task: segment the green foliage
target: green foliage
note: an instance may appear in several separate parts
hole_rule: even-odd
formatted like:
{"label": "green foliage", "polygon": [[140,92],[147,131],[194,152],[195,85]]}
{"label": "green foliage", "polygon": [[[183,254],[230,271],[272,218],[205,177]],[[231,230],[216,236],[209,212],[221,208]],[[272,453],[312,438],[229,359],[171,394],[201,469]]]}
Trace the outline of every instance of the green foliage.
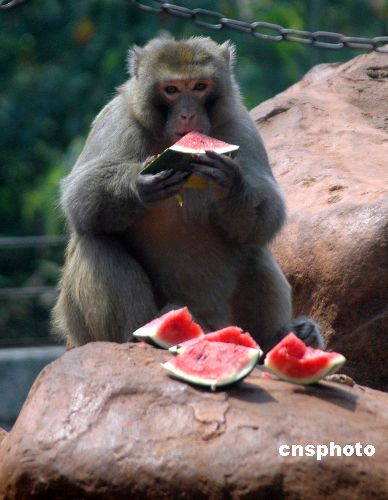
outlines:
{"label": "green foliage", "polygon": [[[236,44],[238,56],[237,73],[248,108],[272,96],[294,83],[314,64],[348,59],[357,53],[350,51],[331,52],[285,42],[277,43],[259,41],[248,35],[229,30],[211,31],[196,27],[188,21],[166,15],[157,16],[139,11],[126,0],[80,0],[73,2],[54,0],[32,1],[21,7],[0,13],[0,208],[1,216],[0,235],[61,234],[64,230],[64,221],[58,209],[59,181],[71,168],[79,153],[93,118],[114,93],[114,89],[126,79],[126,56],[129,45],[141,45],[164,29],[178,36],[203,35],[222,41],[229,38]],[[337,31],[350,35],[375,36],[388,34],[388,7],[385,1],[344,0],[340,3],[333,0],[282,0],[198,1],[175,0],[177,4],[192,8],[199,7],[222,12],[228,17],[247,21],[260,20],[298,29]],[[43,284],[55,283],[64,250],[43,255],[32,249],[9,252],[0,249],[0,286],[20,286],[35,280]],[[40,299],[0,303],[0,328],[9,332],[25,330],[37,335],[42,329],[36,319],[48,316]]]}

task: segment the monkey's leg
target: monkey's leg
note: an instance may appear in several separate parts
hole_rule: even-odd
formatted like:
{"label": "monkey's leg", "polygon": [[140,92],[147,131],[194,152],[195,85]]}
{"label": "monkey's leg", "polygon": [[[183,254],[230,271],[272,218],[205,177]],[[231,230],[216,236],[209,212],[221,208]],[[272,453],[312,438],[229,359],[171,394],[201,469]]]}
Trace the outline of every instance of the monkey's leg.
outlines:
{"label": "monkey's leg", "polygon": [[53,312],[54,328],[74,345],[78,346],[94,340],[124,342],[130,340],[132,331],[156,316],[158,312],[154,299],[152,287],[147,275],[137,261],[129,254],[115,237],[83,235],[72,240],[68,249],[66,263],[64,267],[59,298]]}
{"label": "monkey's leg", "polygon": [[255,254],[251,255],[246,263],[245,268],[239,279],[239,284],[232,300],[232,314],[234,323],[251,333],[264,351],[268,350],[276,344],[278,330],[292,318],[291,288],[288,282],[268,249],[256,249]]}
{"label": "monkey's leg", "polygon": [[319,348],[325,348],[325,343],[318,324],[310,318],[304,317],[292,318],[292,301],[291,288],[289,284],[278,265],[268,250],[262,249],[257,252],[255,264],[251,263],[240,281],[238,316],[237,324],[251,333],[265,352],[272,348],[279,341],[292,331],[308,345]]}

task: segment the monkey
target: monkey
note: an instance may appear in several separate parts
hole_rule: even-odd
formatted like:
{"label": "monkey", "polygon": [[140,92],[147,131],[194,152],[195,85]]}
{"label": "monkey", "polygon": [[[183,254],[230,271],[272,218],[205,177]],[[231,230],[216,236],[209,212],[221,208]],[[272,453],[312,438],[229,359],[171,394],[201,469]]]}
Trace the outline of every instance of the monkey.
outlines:
{"label": "monkey", "polygon": [[[292,318],[292,296],[290,286],[271,252],[270,244],[285,223],[286,213],[284,197],[273,175],[263,142],[245,106],[234,74],[235,46],[229,41],[219,44],[207,37],[193,37],[181,40],[163,36],[151,40],[144,46],[131,48],[128,55],[129,79],[117,89],[117,93],[95,118],[81,154],[70,173],[62,180],[60,202],[68,224],[70,237],[59,285],[60,292],[52,313],[54,329],[74,347],[93,341],[127,342],[133,340],[132,333],[139,327],[169,310],[187,306],[195,319],[207,332],[233,324],[251,333],[265,352],[292,330],[309,345],[324,347],[324,340],[318,325],[310,318]],[[170,169],[152,175],[141,172],[150,159],[193,130],[241,147],[234,159],[211,151],[194,156],[189,172]],[[184,188],[189,176],[195,174],[208,182],[207,189]],[[176,202],[178,193],[184,204]]]}

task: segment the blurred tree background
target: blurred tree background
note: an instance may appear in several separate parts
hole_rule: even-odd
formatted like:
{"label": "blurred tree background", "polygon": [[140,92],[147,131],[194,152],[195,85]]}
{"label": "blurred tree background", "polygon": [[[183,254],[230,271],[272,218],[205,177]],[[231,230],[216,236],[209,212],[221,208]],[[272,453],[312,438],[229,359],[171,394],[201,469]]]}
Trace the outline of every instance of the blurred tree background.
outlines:
{"label": "blurred tree background", "polygon": [[[126,53],[131,44],[143,44],[162,30],[168,31],[177,36],[204,35],[221,42],[229,38],[236,44],[238,57],[237,74],[248,109],[278,93],[300,79],[307,70],[318,63],[348,60],[359,53],[351,50],[329,51],[286,42],[276,43],[259,41],[247,35],[228,30],[217,32],[199,28],[187,21],[164,14],[159,16],[139,11],[126,0],[78,0],[74,2],[55,0],[32,0],[15,10],[0,11],[0,237],[36,235],[59,235],[65,232],[64,221],[58,209],[58,187],[60,179],[68,173],[79,154],[93,118],[114,93],[115,89],[126,77]],[[191,1],[175,0],[176,4],[192,8],[200,7],[224,13],[226,17],[248,21],[262,21],[280,24],[289,28],[338,32],[351,36],[382,36],[388,34],[388,2],[384,0],[293,0],[234,0]],[[0,288],[56,286],[65,246],[30,248],[4,248],[0,247]],[[21,342],[32,343],[49,337],[49,314],[54,298],[53,292],[26,297],[5,297],[0,294],[0,345]]]}

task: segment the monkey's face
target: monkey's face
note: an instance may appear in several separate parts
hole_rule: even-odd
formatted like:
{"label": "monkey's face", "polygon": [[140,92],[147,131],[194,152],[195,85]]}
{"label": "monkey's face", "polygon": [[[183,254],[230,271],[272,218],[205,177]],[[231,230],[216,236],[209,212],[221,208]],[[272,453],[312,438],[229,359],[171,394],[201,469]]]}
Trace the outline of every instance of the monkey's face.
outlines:
{"label": "monkey's face", "polygon": [[219,45],[209,38],[203,37],[194,37],[181,41],[177,41],[170,37],[153,39],[143,48],[135,47],[129,51],[129,65],[131,77],[127,85],[123,87],[123,92],[127,92],[130,113],[147,133],[147,137],[154,142],[153,149],[158,151],[170,146],[188,132],[196,131],[209,135],[221,128],[235,115],[236,107],[240,105],[241,97],[233,75],[234,48],[229,42]]}
{"label": "monkey's face", "polygon": [[210,130],[209,110],[214,92],[215,85],[213,80],[202,78],[188,79],[170,80],[159,82],[157,90],[160,102],[160,107],[163,111],[165,119],[165,129],[166,141],[171,145],[177,141],[189,132],[194,131],[200,132],[204,134],[208,134]]}

